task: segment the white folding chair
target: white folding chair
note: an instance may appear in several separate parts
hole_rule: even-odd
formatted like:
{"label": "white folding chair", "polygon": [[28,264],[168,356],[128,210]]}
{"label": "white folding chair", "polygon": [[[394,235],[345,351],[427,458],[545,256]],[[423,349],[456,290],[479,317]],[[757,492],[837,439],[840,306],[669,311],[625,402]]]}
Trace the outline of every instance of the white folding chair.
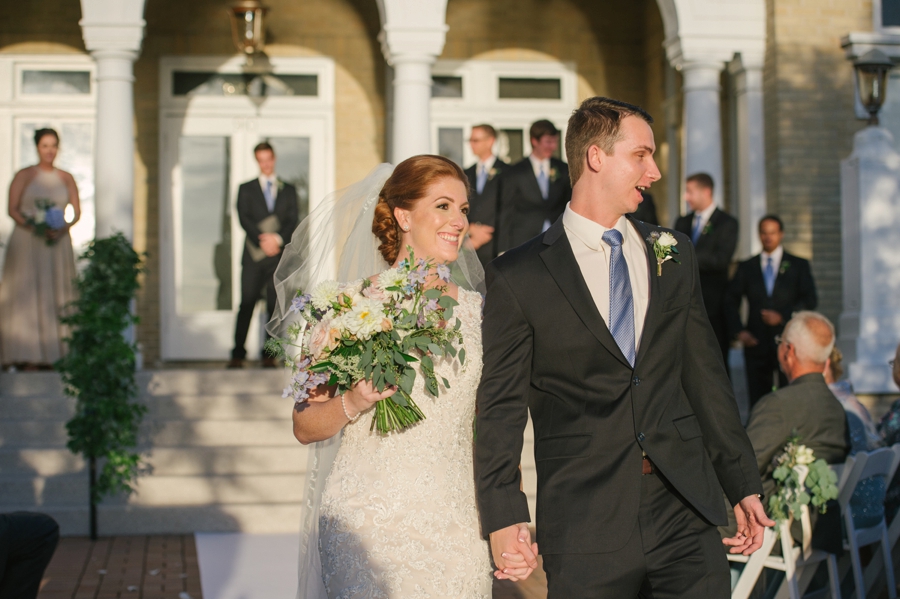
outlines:
{"label": "white folding chair", "polygon": [[870,452],[860,452],[848,458],[842,477],[838,499],[845,524],[847,539],[844,546],[850,554],[856,592],[856,596],[860,599],[866,597],[866,586],[859,551],[860,547],[881,543],[881,560],[884,566],[889,598],[896,599],[897,595],[887,526],[883,516],[878,524],[865,528],[857,528],[854,523],[850,501],[860,481],[882,475],[888,483],[898,454],[891,448],[883,448]]}
{"label": "white folding chair", "polygon": [[[885,563],[883,549],[879,546],[868,566],[866,567],[864,581],[867,590],[867,594],[873,594],[881,589],[874,588],[879,580]],[[893,550],[900,538],[900,517],[895,517],[888,529],[888,546]],[[886,487],[889,487],[900,464],[900,443],[896,443],[890,448],[894,453],[894,460],[890,473],[886,479]]]}
{"label": "white folding chair", "polygon": [[[792,518],[780,523],[778,535],[773,529],[766,528],[762,547],[750,556],[728,554],[728,561],[746,564],[731,595],[732,599],[748,599],[763,569],[768,568],[785,572],[785,579],[776,596],[784,596],[785,590],[791,599],[800,599],[811,581],[816,568],[807,566],[816,566],[823,561],[827,561],[832,599],[841,599],[836,559],[835,555],[821,550],[812,549],[810,545],[811,533],[809,526],[809,511],[807,506],[801,506],[801,519],[803,544],[797,546],[791,535]],[[774,556],[770,554],[780,536],[782,556]]]}

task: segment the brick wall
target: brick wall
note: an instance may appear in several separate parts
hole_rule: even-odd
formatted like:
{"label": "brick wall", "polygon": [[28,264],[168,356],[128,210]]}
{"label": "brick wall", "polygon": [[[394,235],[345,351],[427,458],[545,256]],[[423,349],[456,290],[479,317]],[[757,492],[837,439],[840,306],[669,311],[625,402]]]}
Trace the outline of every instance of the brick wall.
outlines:
{"label": "brick wall", "polygon": [[78,23],[81,17],[81,9],[79,0],[33,0],[22,2],[7,0],[0,3],[0,52],[41,53],[74,52],[85,51],[80,27]]}
{"label": "brick wall", "polygon": [[[267,54],[271,56],[328,56],[335,60],[335,84],[336,186],[340,188],[360,179],[383,159],[384,85],[383,60],[376,39],[380,27],[376,4],[362,0],[326,0],[299,3],[288,0],[271,0],[266,2],[272,16],[267,22]],[[234,55],[234,50],[226,7],[231,3],[226,0],[193,0],[189,2],[165,1],[148,2],[145,15],[147,24],[142,53],[135,66],[135,107],[137,143],[135,198],[135,247],[148,253],[148,271],[139,297],[138,310],[141,320],[138,336],[143,347],[146,365],[152,366],[159,360],[161,339],[159,236],[159,108],[158,67],[161,56]]]}
{"label": "brick wall", "polygon": [[[654,130],[658,145],[666,139],[662,107],[664,92],[663,77],[664,51],[662,47],[664,36],[662,20],[654,0],[637,0],[633,2],[604,2],[601,9],[593,0],[454,0],[448,3],[447,14],[448,31],[442,59],[455,60],[478,59],[503,60],[555,60],[575,63],[579,82],[578,91],[579,101],[595,95],[603,95],[641,105],[657,119]],[[665,207],[665,178],[652,187],[657,207]]]}
{"label": "brick wall", "polygon": [[768,209],[782,216],[786,226],[785,245],[788,250],[811,260],[820,298],[819,309],[836,323],[842,305],[840,205],[840,161],[850,154],[854,133],[864,125],[853,117],[853,69],[840,47],[840,38],[850,31],[871,31],[872,8],[870,0],[767,0],[767,51],[764,76],[767,168]]}

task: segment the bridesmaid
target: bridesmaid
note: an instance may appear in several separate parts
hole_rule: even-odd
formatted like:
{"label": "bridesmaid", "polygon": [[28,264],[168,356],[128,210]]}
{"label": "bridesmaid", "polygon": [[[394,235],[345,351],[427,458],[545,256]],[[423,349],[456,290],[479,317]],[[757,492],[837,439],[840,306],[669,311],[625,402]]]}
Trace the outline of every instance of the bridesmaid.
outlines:
{"label": "bridesmaid", "polygon": [[[3,366],[27,370],[48,369],[67,352],[63,340],[68,334],[67,328],[59,322],[60,314],[75,297],[74,280],[76,274],[74,256],[69,229],[80,219],[80,205],[77,187],[71,174],[53,166],[59,150],[59,135],[52,129],[39,129],[34,136],[40,163],[20,170],[14,177],[9,190],[9,214],[16,224],[7,246],[0,295],[0,356]],[[48,230],[45,236],[38,236],[27,220],[35,215],[37,200],[49,201],[63,212],[70,203],[74,210],[74,219],[56,230]]]}

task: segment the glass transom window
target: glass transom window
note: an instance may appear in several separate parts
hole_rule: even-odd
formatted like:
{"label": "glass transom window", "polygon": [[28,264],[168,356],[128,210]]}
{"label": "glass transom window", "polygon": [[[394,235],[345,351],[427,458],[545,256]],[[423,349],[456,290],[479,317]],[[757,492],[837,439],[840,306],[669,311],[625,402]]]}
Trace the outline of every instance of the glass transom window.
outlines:
{"label": "glass transom window", "polygon": [[52,70],[22,70],[22,90],[23,94],[47,95],[89,95],[91,91],[91,75],[88,71]]}

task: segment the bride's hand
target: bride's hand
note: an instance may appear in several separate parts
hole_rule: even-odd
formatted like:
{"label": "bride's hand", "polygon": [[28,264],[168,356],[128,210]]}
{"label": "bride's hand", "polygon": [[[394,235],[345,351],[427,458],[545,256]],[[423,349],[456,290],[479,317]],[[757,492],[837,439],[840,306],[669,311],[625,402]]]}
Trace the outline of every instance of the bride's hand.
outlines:
{"label": "bride's hand", "polygon": [[396,387],[389,386],[382,392],[378,392],[371,381],[361,381],[344,394],[344,400],[348,416],[355,418],[355,416],[369,409],[376,403],[393,395],[397,391]]}

